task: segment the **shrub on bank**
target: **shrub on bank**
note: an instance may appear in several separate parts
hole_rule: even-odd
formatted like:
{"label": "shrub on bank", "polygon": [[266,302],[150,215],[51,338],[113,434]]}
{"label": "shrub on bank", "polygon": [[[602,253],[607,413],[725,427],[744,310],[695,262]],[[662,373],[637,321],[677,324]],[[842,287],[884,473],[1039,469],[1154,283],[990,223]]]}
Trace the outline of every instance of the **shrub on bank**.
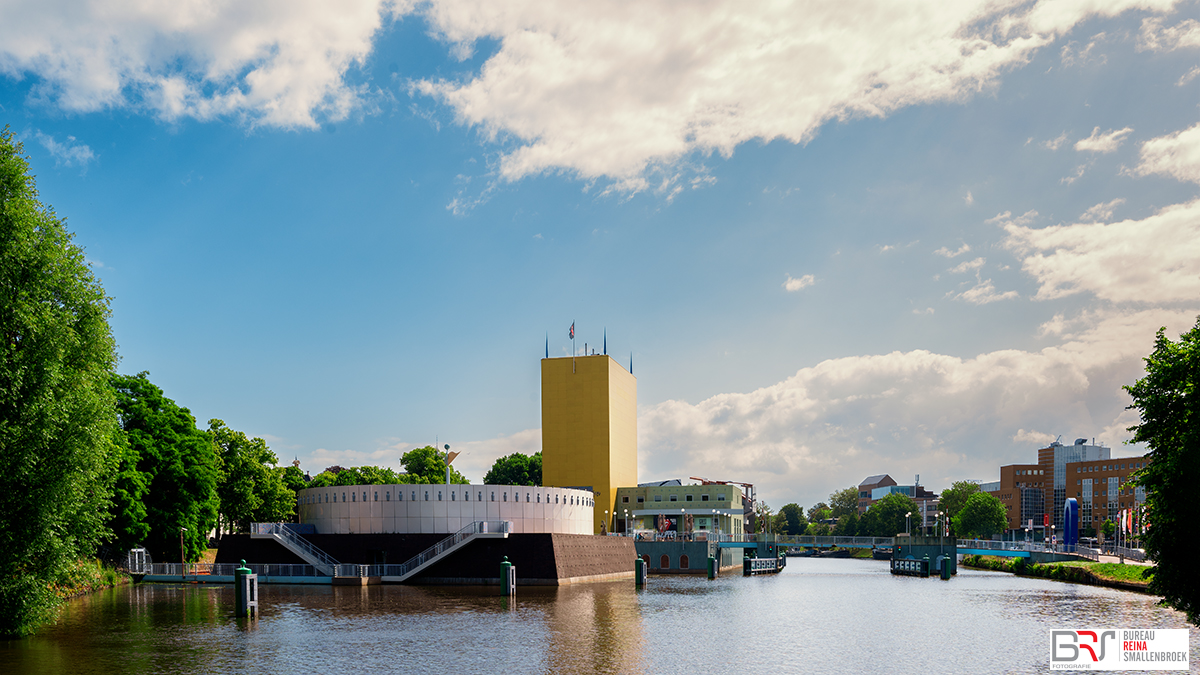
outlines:
{"label": "shrub on bank", "polygon": [[1011,573],[1019,575],[1046,578],[1077,583],[1091,584],[1098,579],[1144,585],[1148,583],[1151,567],[1113,563],[1073,562],[1051,563],[1029,563],[1027,558],[1005,558],[976,555],[965,555],[962,562],[964,566]]}

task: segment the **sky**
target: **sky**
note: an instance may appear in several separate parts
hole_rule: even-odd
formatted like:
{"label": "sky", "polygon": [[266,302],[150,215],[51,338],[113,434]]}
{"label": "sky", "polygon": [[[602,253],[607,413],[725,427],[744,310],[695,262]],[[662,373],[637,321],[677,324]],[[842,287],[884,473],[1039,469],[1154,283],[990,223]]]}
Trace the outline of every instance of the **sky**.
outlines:
{"label": "sky", "polygon": [[1123,457],[1145,451],[1126,443],[1138,418],[1122,388],[1138,379],[1159,328],[1174,339],[1200,316],[1200,6],[1167,0],[732,2],[231,1],[0,0],[0,119],[24,145],[43,201],[64,217],[108,293],[123,373],[143,372],[205,427],[211,418],[266,440],[283,464],[296,459],[313,474],[332,464],[398,466],[403,451],[438,441],[464,453],[454,465],[477,483],[497,456],[540,450],[540,358],[571,354],[568,327],[576,324],[576,351],[606,348],[638,378],[639,480],[703,477],[754,483],[769,505],[812,504],[875,473],[941,490],[957,480],[996,480],[1001,464],[1036,462],[1036,449],[1055,439],[1093,438]]}

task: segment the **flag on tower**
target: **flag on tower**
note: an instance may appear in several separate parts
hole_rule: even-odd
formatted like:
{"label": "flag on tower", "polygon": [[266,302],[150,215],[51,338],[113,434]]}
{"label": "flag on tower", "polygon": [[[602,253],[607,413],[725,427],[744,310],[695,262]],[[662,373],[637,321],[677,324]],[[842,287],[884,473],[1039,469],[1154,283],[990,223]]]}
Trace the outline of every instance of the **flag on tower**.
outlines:
{"label": "flag on tower", "polygon": [[569,338],[574,340],[575,336],[575,325],[573,321],[569,330]]}

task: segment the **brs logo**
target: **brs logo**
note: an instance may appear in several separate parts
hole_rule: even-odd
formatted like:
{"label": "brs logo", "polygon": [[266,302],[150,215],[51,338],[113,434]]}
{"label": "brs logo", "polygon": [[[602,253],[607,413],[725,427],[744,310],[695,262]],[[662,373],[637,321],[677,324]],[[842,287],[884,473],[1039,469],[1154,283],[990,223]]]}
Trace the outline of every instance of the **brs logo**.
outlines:
{"label": "brs logo", "polygon": [[[1117,639],[1116,631],[1110,630],[1099,632],[1086,630],[1074,631],[1052,631],[1052,651],[1051,658],[1052,662],[1072,662],[1080,660],[1081,656],[1095,663],[1103,661],[1105,657],[1107,643],[1110,638],[1114,643]],[[1080,651],[1086,649],[1086,655]]]}

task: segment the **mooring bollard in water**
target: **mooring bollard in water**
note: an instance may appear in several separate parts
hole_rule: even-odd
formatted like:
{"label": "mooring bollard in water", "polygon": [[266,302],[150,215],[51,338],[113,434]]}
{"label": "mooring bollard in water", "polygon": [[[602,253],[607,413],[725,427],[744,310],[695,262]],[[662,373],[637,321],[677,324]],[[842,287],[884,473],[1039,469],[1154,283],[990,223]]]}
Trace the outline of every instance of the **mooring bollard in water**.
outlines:
{"label": "mooring bollard in water", "polygon": [[243,559],[240,567],[235,570],[235,615],[240,618],[245,617],[256,618],[258,613],[257,575],[252,573]]}
{"label": "mooring bollard in water", "polygon": [[645,586],[647,573],[645,560],[639,557],[635,559],[635,588],[641,588]]}
{"label": "mooring bollard in water", "polygon": [[501,582],[504,595],[509,596],[515,595],[516,589],[516,573],[515,566],[509,562],[507,556],[504,556],[501,565]]}
{"label": "mooring bollard in water", "polygon": [[710,556],[707,560],[708,567],[707,569],[708,579],[714,579],[717,577],[718,569],[716,558]]}

